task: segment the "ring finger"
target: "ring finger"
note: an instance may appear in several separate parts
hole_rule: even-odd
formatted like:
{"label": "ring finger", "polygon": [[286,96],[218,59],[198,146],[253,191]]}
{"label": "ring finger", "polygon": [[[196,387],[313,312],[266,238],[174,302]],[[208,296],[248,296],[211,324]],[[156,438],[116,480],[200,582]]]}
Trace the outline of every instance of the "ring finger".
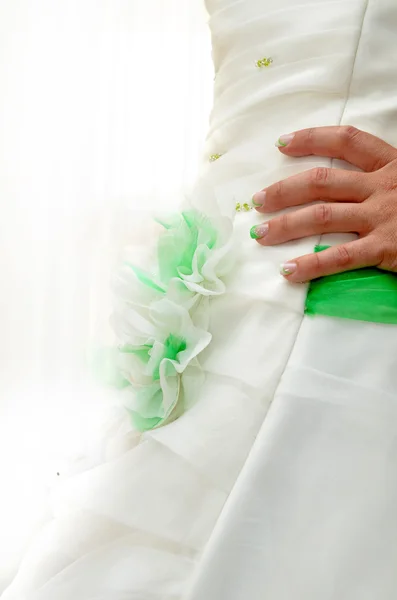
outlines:
{"label": "ring finger", "polygon": [[365,218],[364,211],[355,204],[332,204],[323,203],[286,213],[257,226],[251,228],[251,237],[263,245],[268,246],[283,243],[288,241],[305,237],[327,233],[353,233],[364,234],[369,232]]}
{"label": "ring finger", "polygon": [[284,208],[302,205],[318,199],[326,200],[352,202],[361,202],[367,199],[373,191],[370,178],[363,173],[331,168],[320,167],[311,169],[278,182],[253,195],[253,202],[259,212],[275,212]]}

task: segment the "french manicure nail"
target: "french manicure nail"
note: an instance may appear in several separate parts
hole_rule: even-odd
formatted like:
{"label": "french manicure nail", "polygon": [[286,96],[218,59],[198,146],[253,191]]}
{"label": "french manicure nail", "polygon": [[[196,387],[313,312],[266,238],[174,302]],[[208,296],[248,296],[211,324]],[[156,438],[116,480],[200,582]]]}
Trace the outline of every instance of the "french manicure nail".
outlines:
{"label": "french manicure nail", "polygon": [[269,229],[269,225],[266,223],[255,226],[253,226],[250,231],[250,234],[251,238],[257,240],[257,239],[261,239],[267,235]]}
{"label": "french manicure nail", "polygon": [[290,134],[284,134],[279,137],[276,143],[276,147],[285,147],[291,142],[295,135],[296,134],[292,133]]}
{"label": "french manicure nail", "polygon": [[254,194],[252,198],[252,202],[255,207],[261,207],[264,205],[266,196],[266,192],[265,191],[261,191]]}
{"label": "french manicure nail", "polygon": [[284,276],[288,276],[292,274],[296,271],[297,267],[297,264],[293,262],[285,262],[287,263],[282,263],[280,266],[280,274]]}

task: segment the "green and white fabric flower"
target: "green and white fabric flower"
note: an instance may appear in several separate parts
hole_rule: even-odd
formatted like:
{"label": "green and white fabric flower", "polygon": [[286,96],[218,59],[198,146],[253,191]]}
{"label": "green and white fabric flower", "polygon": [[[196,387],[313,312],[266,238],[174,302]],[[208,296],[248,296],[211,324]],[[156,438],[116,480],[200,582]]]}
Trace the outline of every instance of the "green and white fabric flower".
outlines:
{"label": "green and white fabric flower", "polygon": [[196,210],[190,209],[170,218],[159,220],[165,230],[158,240],[157,257],[158,263],[152,274],[125,262],[117,272],[114,283],[115,297],[115,309],[112,322],[120,344],[117,355],[117,366],[121,375],[125,406],[129,411],[136,427],[142,431],[157,427],[177,417],[183,409],[184,378],[189,382],[190,394],[198,372],[197,356],[210,342],[211,336],[208,330],[208,298],[224,293],[225,289],[222,279],[232,268],[234,261],[231,250],[232,222],[226,217],[210,219]]}
{"label": "green and white fabric flower", "polygon": [[126,407],[130,412],[136,427],[140,430],[151,429],[168,420],[176,407],[181,391],[181,377],[189,365],[196,366],[195,360],[199,353],[209,344],[211,337],[209,333],[194,326],[187,310],[166,299],[154,304],[150,312],[156,328],[156,336],[147,339],[146,343],[140,346],[124,345],[119,352],[119,364],[122,374],[130,386],[124,390]]}
{"label": "green and white fabric flower", "polygon": [[176,277],[191,291],[204,295],[218,295],[224,292],[225,288],[221,278],[230,271],[233,261],[231,247],[228,243],[232,232],[232,223],[230,219],[222,217],[212,220],[196,210],[188,210],[169,220],[159,220],[166,230],[159,240],[158,250],[159,278],[166,287]]}

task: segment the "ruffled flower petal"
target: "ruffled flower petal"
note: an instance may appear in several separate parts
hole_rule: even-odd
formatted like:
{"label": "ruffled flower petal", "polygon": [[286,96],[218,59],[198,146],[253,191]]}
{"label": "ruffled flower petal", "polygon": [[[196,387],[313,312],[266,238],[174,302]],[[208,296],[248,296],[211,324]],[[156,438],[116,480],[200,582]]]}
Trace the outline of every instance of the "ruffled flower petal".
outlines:
{"label": "ruffled flower petal", "polygon": [[[158,220],[166,230],[159,238],[157,251],[158,265],[153,274],[127,263],[120,268],[114,279],[115,300],[115,313],[112,319],[113,325],[120,342],[117,362],[121,376],[120,380],[129,384],[123,391],[125,404],[137,429],[144,431],[162,425],[179,416],[185,404],[192,402],[192,395],[199,385],[200,369],[197,358],[210,342],[208,304],[210,297],[223,293],[225,289],[222,279],[232,268],[234,261],[231,245],[232,222],[226,217],[211,219],[193,208],[178,214]],[[183,394],[188,390],[189,402],[183,402]]]}

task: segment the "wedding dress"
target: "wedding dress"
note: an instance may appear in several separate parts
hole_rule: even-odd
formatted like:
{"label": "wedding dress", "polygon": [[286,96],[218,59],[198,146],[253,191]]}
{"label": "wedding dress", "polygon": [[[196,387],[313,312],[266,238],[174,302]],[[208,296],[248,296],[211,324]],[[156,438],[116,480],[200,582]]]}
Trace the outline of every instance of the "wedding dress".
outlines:
{"label": "wedding dress", "polygon": [[[147,284],[147,271],[120,271],[115,326],[123,345],[149,334],[170,352],[170,341],[163,332],[164,321],[175,323],[172,351],[186,358],[182,375],[164,367],[163,378],[150,371],[150,397],[157,405],[133,401],[128,380],[120,392],[141,432],[133,431],[129,414],[117,413],[105,441],[106,461],[58,483],[52,495],[53,517],[32,544],[3,600],[135,599],[140,600],[202,600],[283,599],[393,600],[397,586],[396,447],[397,339],[394,325],[304,314],[307,286],[289,284],[278,274],[280,262],[311,252],[320,239],[309,238],[266,249],[251,241],[248,229],[262,218],[255,211],[235,208],[249,202],[253,193],[276,181],[317,165],[350,168],[336,160],[314,157],[287,159],[273,147],[279,135],[310,126],[351,124],[397,144],[395,91],[397,7],[392,0],[320,0],[304,3],[287,0],[207,0],[216,74],[214,104],[200,177],[182,216],[163,221],[166,237],[152,242],[169,250],[185,242],[198,261],[169,280],[161,269]],[[128,289],[143,282],[146,302],[130,313]],[[321,243],[333,245],[345,236],[322,236]],[[124,375],[132,367],[128,355]],[[179,403],[182,386],[184,405]]]}

